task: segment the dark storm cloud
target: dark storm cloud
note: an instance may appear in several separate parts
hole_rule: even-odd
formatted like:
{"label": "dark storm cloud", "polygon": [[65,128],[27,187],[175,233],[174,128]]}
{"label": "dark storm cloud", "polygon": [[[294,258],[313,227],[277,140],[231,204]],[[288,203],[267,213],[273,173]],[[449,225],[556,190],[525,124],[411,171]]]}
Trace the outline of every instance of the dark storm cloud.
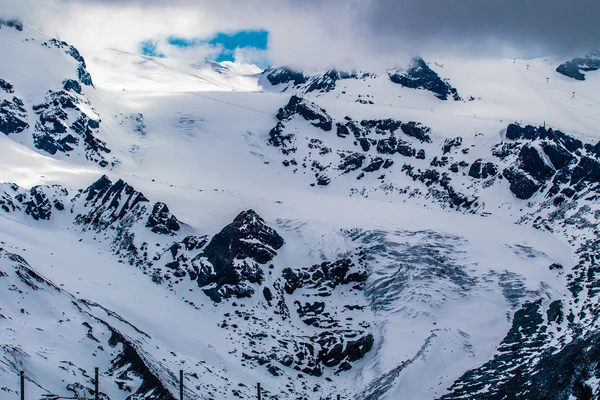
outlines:
{"label": "dark storm cloud", "polygon": [[134,5],[149,6],[179,6],[213,8],[221,12],[234,11],[241,6],[264,10],[266,19],[281,11],[300,10],[319,19],[328,16],[321,23],[352,25],[373,48],[379,48],[383,51],[393,45],[417,48],[434,48],[438,50],[448,45],[478,52],[482,51],[493,52],[488,46],[500,43],[525,52],[545,52],[563,54],[584,51],[600,46],[600,0],[351,0],[331,0],[327,1],[305,0],[224,0],[218,1],[188,0],[69,0],[73,2],[82,2],[120,6]]}
{"label": "dark storm cloud", "polygon": [[504,42],[516,48],[527,50],[538,50],[561,54],[587,50],[600,45],[600,0],[374,0],[362,2],[363,22],[371,39],[398,40],[425,46],[434,44],[443,45],[461,43],[465,46],[475,46],[474,50],[479,50],[491,42]]}
{"label": "dark storm cloud", "polygon": [[0,18],[19,17],[32,26],[84,48],[96,49],[117,48],[137,52],[141,43],[148,40],[161,41],[170,36],[187,38],[210,37],[217,32],[232,32],[251,29],[269,31],[269,44],[263,55],[274,65],[288,64],[303,68],[335,65],[351,68],[368,68],[401,63],[415,55],[438,55],[524,57],[556,55],[564,59],[580,55],[600,45],[600,0],[272,0],[0,0]]}

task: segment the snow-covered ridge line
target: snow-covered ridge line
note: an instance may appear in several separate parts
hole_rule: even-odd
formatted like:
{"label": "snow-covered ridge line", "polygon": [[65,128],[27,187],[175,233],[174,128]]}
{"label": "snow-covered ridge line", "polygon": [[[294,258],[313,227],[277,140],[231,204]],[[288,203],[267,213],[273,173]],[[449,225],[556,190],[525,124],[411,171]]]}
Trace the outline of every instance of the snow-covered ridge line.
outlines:
{"label": "snow-covered ridge line", "polygon": [[[0,60],[0,126],[5,130],[0,148],[0,180],[14,183],[0,186],[0,247],[23,256],[42,275],[79,298],[88,310],[123,335],[133,350],[115,338],[104,324],[88,322],[61,296],[39,298],[40,291],[5,289],[11,305],[0,307],[2,332],[9,354],[29,353],[27,371],[51,393],[85,395],[89,390],[89,372],[95,363],[115,385],[106,385],[108,397],[114,400],[136,393],[151,394],[144,371],[119,373],[131,363],[147,370],[172,394],[176,379],[172,372],[185,369],[187,398],[252,398],[254,383],[261,382],[267,398],[349,397],[421,399],[493,397],[557,398],[597,396],[599,376],[594,363],[599,322],[598,238],[600,165],[597,131],[597,75],[589,72],[584,83],[555,73],[557,60],[471,60],[431,58],[398,71],[408,87],[392,82],[387,70],[376,74],[336,70],[292,76],[287,84],[258,88],[253,71],[179,61],[156,60],[115,52],[82,56],[75,48],[31,31],[1,28],[1,53],[18,55]],[[15,390],[15,382],[0,374],[0,386]],[[86,85],[82,67],[94,73],[94,86]],[[121,359],[118,350],[138,353],[133,362]],[[464,101],[444,101],[436,95],[452,99],[454,85]],[[107,60],[111,75],[93,68]],[[64,335],[65,313],[75,322]],[[535,377],[534,389],[522,377]]]}
{"label": "snow-covered ridge line", "polygon": [[[0,310],[0,318],[13,327],[0,348],[0,369],[5,377],[3,391],[17,396],[17,376],[20,371],[25,371],[28,378],[28,396],[42,396],[51,397],[63,394],[67,391],[76,396],[86,396],[93,393],[93,368],[100,365],[104,381],[101,395],[125,395],[129,393],[143,396],[152,395],[163,400],[174,400],[173,396],[155,370],[157,361],[141,350],[145,341],[152,339],[147,335],[141,336],[141,331],[113,312],[103,308],[96,310],[99,306],[80,299],[49,281],[32,269],[24,258],[0,247],[0,289],[6,302]],[[53,392],[48,386],[52,379],[58,379],[62,373],[62,379],[68,379],[69,383],[62,392]],[[45,356],[39,357],[39,350],[35,346],[45,342],[53,342],[53,350],[48,349]],[[51,378],[42,371],[50,371],[57,355],[60,359],[60,369],[53,371]],[[20,315],[14,313],[20,307],[16,304],[21,304]],[[14,296],[15,291],[22,296]],[[111,323],[117,323],[118,328]]]}

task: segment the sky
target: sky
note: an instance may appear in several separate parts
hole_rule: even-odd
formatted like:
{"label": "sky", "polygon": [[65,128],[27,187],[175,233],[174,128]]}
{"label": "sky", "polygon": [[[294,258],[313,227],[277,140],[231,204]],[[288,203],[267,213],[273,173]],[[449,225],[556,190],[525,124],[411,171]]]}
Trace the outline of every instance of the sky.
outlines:
{"label": "sky", "polygon": [[193,51],[195,56],[199,48],[206,50],[205,58],[220,62],[224,61],[248,63],[256,64],[264,68],[268,66],[268,31],[262,29],[258,30],[243,30],[227,32],[217,32],[210,36],[189,38],[180,36],[169,36],[160,40],[154,39],[143,40],[139,45],[140,54],[162,58],[167,57],[167,54],[175,52],[183,53],[187,51]]}
{"label": "sky", "polygon": [[[529,57],[543,55],[553,55],[566,58],[581,55],[595,47],[600,47],[600,1],[592,0],[310,0],[0,0],[0,18],[18,17],[27,24],[71,43],[83,50],[113,48],[135,52],[148,51],[148,44],[157,55],[198,59],[208,58],[252,63],[320,68],[335,66],[367,69],[372,65],[391,65],[411,56],[427,54],[482,57]],[[248,41],[243,33],[257,36]]]}

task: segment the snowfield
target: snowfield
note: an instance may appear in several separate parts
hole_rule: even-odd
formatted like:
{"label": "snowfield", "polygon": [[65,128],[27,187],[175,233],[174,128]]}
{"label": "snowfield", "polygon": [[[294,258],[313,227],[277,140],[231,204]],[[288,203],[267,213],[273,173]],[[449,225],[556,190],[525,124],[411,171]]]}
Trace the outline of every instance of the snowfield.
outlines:
{"label": "snowfield", "polygon": [[[361,399],[516,398],[593,398],[600,395],[596,354],[598,347],[598,239],[600,158],[600,72],[589,72],[581,82],[555,72],[562,60],[463,59],[424,57],[427,63],[463,100],[441,100],[429,91],[392,83],[386,69],[365,75],[313,70],[302,83],[270,81],[256,66],[153,58],[114,50],[86,54],[25,27],[23,31],[4,27],[0,31],[0,77],[11,86],[0,90],[0,214],[0,398],[18,399],[18,371],[26,371],[28,399],[92,395],[94,366],[101,368],[100,389],[109,400],[130,399],[132,395],[168,400],[178,398],[178,370],[186,371],[186,399],[254,398],[259,381],[267,398],[290,399],[344,398]],[[582,372],[559,384],[552,374],[568,371],[568,361],[580,354]],[[532,388],[518,378],[539,375]]]}

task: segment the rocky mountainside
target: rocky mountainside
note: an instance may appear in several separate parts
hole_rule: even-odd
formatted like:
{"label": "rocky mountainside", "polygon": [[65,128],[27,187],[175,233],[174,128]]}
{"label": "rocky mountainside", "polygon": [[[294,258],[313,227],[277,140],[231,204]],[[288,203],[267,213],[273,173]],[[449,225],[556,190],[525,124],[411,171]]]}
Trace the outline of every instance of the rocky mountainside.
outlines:
{"label": "rocky mountainside", "polygon": [[[283,92],[293,92],[297,94],[322,94],[332,92],[337,88],[342,95],[347,93],[339,87],[345,88],[346,81],[357,80],[365,82],[369,85],[375,81],[386,79],[393,83],[411,89],[417,89],[432,92],[434,96],[441,100],[446,100],[450,98],[456,101],[462,100],[457,90],[449,84],[447,79],[443,79],[420,57],[412,59],[408,66],[388,69],[382,78],[378,73],[363,71],[343,71],[335,69],[331,69],[311,75],[306,75],[302,72],[289,67],[270,68],[262,72],[262,85]],[[356,102],[362,104],[374,104],[370,94],[365,94],[357,97]]]}
{"label": "rocky mountainside", "polygon": [[[185,397],[191,399],[253,399],[260,381],[265,399],[353,398],[358,399],[590,399],[600,396],[598,359],[599,295],[600,146],[592,112],[600,101],[589,91],[582,100],[571,98],[572,86],[550,87],[546,75],[556,67],[543,61],[519,71],[514,59],[499,66],[475,66],[491,76],[457,74],[472,63],[413,60],[409,67],[388,69],[385,73],[328,71],[312,74],[285,67],[269,69],[254,78],[265,90],[252,93],[223,92],[199,93],[105,90],[76,47],[33,31],[19,23],[0,21],[0,52],[14,55],[0,61],[0,234],[0,391],[8,398],[18,398],[18,371],[26,371],[28,395],[43,399],[92,395],[94,367],[100,367],[102,399],[177,398],[178,370],[185,371]],[[215,87],[228,87],[236,68],[214,63]],[[478,88],[501,76],[504,87],[532,88],[518,94]],[[538,99],[539,109],[522,110],[519,98]]]}
{"label": "rocky mountainside", "polygon": [[556,70],[559,73],[568,77],[581,81],[586,80],[586,72],[597,71],[600,67],[600,50],[592,50],[583,57],[578,57],[560,64]]}
{"label": "rocky mountainside", "polygon": [[[42,53],[53,52],[53,56],[59,58],[69,57],[68,63],[70,68],[59,84],[54,84],[55,79],[49,79],[34,88],[35,95],[30,88],[31,82],[22,86],[11,81],[11,76],[3,76],[0,80],[0,132],[11,136],[14,140],[32,147],[44,154],[55,155],[59,153],[65,156],[94,162],[103,167],[116,164],[118,160],[111,156],[111,150],[100,137],[101,118],[95,110],[85,92],[94,86],[85,61],[76,48],[56,39],[40,41],[25,39],[24,47],[35,47],[34,51]],[[11,61],[18,64],[18,58]]]}

